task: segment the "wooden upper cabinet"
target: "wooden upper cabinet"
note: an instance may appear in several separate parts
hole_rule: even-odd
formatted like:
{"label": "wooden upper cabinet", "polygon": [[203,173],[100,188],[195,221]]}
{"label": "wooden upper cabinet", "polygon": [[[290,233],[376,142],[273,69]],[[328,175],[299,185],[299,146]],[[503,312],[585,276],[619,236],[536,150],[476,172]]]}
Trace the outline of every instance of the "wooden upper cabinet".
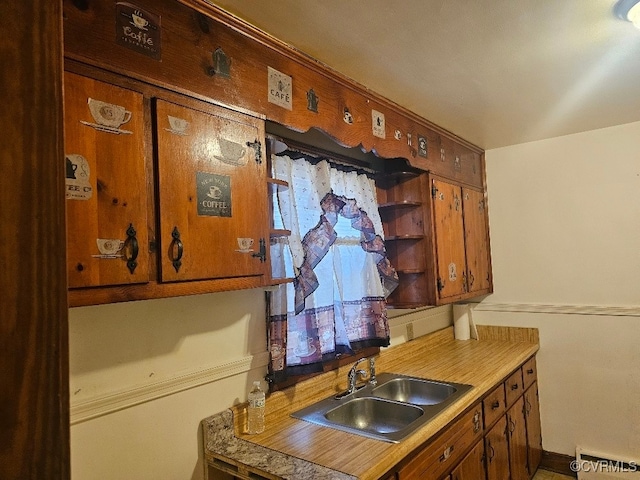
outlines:
{"label": "wooden upper cabinet", "polygon": [[160,224],[160,281],[174,281],[257,276],[266,275],[266,256],[266,243],[268,239],[266,169],[264,141],[264,126],[262,121],[218,107],[208,106],[201,111],[157,99],[156,104],[156,119],[159,187],[158,191]]}
{"label": "wooden upper cabinet", "polygon": [[139,93],[67,72],[64,77],[65,139],[65,168],[67,231],[67,267],[69,287],[90,287],[148,282],[149,278],[148,232],[143,105],[143,96]]}
{"label": "wooden upper cabinet", "polygon": [[483,192],[467,188],[462,189],[464,217],[466,251],[467,261],[467,271],[468,291],[473,292],[485,290],[489,289],[491,284],[490,257],[489,253],[487,219],[486,212],[486,203]]}
{"label": "wooden upper cabinet", "polygon": [[432,189],[433,215],[437,269],[437,276],[436,280],[439,300],[462,295],[466,292],[466,274],[462,191],[461,187],[456,185],[433,178],[431,184]]}

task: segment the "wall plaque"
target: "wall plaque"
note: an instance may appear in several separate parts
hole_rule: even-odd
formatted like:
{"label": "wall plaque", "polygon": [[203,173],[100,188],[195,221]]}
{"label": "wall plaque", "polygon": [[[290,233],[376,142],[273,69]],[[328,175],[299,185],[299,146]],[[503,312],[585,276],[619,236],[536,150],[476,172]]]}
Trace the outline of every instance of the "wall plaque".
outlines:
{"label": "wall plaque", "polygon": [[268,66],[268,101],[292,111],[292,79],[291,77]]}
{"label": "wall plaque", "polygon": [[141,9],[133,4],[125,2],[118,2],[116,5],[116,43],[136,51],[157,60],[161,60],[161,32],[160,23],[161,17]]}
{"label": "wall plaque", "polygon": [[65,177],[66,193],[66,199],[81,200],[89,200],[92,196],[92,187],[90,181],[90,167],[86,158],[79,154],[65,154],[66,173]]}
{"label": "wall plaque", "polygon": [[385,118],[384,114],[376,110],[372,110],[372,131],[373,135],[379,138],[385,139],[386,136],[385,131]]}
{"label": "wall plaque", "polygon": [[423,136],[419,135],[418,138],[418,155],[422,157],[427,158],[428,156],[428,150],[427,152],[428,145],[427,138]]}
{"label": "wall plaque", "polygon": [[231,204],[231,184],[229,176],[218,175],[205,172],[196,172],[197,194],[197,212],[199,216],[207,216],[228,217],[232,217]]}

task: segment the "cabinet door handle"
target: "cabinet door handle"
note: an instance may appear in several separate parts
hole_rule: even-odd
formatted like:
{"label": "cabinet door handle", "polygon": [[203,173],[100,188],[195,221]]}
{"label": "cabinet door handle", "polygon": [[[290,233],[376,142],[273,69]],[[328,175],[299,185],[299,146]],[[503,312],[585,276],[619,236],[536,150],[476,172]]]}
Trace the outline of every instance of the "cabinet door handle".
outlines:
{"label": "cabinet door handle", "polygon": [[529,369],[525,372],[530,375],[534,373],[534,370],[533,369]]}
{"label": "cabinet door handle", "polygon": [[473,432],[474,434],[481,430],[481,426],[481,419],[480,421],[481,413],[478,411],[476,411],[473,418]]}
{"label": "cabinet door handle", "polygon": [[500,407],[500,403],[497,399],[496,401],[492,403],[491,408],[493,410],[495,410],[499,408]]}
{"label": "cabinet door handle", "polygon": [[527,395],[525,395],[525,414],[527,417],[529,416],[532,409],[532,407],[531,403],[530,403]]}
{"label": "cabinet door handle", "polygon": [[516,384],[514,384],[511,386],[511,390],[515,391],[516,390],[520,387],[519,386],[516,382]]}
{"label": "cabinet door handle", "polygon": [[450,456],[454,449],[454,448],[453,444],[445,449],[443,453],[439,458],[439,460],[441,463],[447,460]]}
{"label": "cabinet door handle", "polygon": [[131,274],[133,274],[137,266],[137,259],[139,252],[139,247],[136,235],[137,233],[132,224],[131,222],[126,232],[127,238],[126,242],[127,247],[130,246],[131,253],[129,257],[125,257],[127,266]]}
{"label": "cabinet door handle", "polygon": [[508,417],[509,425],[508,429],[510,434],[513,434],[516,428],[516,425],[511,416]]}
{"label": "cabinet door handle", "polygon": [[491,444],[490,440],[488,440],[488,445],[489,452],[488,459],[489,463],[491,463],[495,455],[495,450]]}
{"label": "cabinet door handle", "polygon": [[[172,237],[172,241],[169,248],[169,257],[176,272],[178,272],[182,264],[181,261],[184,251],[183,244],[180,238],[180,232],[175,225],[171,235]],[[177,246],[176,256],[174,254],[174,249],[175,251]]]}

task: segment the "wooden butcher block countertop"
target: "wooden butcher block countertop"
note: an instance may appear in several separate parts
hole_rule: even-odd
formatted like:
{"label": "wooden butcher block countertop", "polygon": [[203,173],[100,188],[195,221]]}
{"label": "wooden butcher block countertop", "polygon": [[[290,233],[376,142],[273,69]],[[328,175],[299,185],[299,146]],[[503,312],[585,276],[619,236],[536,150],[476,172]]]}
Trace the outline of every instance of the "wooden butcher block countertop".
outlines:
{"label": "wooden butcher block countertop", "polygon": [[[282,454],[280,458],[289,458],[327,468],[337,474],[325,478],[340,478],[377,479],[381,477],[415,450],[420,448],[455,419],[475,405],[495,386],[538,351],[538,333],[536,329],[478,326],[479,340],[454,340],[452,327],[383,350],[377,359],[376,370],[378,374],[385,372],[402,374],[442,381],[471,384],[473,388],[445,410],[400,443],[393,444],[313,424],[290,416],[293,412],[346,389],[347,373],[351,365],[324,374],[268,396],[266,404],[266,429],[262,434],[248,435],[243,433],[246,417],[245,404],[232,408],[235,439],[245,446],[256,445]],[[205,431],[205,455],[207,461],[219,460],[256,469],[258,465],[246,465],[248,461],[216,448],[215,442],[207,440]],[[296,478],[295,473],[285,473],[280,469],[273,478]],[[208,429],[213,432],[215,428],[210,424]],[[209,419],[204,419],[205,430]],[[241,450],[235,446],[232,451]]]}

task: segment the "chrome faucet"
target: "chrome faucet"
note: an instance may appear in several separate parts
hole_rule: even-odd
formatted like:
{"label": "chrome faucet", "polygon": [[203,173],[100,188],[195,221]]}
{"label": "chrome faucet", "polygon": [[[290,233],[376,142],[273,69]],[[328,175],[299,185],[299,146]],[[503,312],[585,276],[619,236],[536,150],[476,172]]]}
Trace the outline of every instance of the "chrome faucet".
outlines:
{"label": "chrome faucet", "polygon": [[358,377],[363,380],[366,378],[367,372],[362,369],[358,369],[358,365],[362,362],[368,360],[369,362],[369,378],[368,383],[373,386],[377,385],[377,382],[375,370],[375,358],[373,357],[368,358],[364,357],[356,361],[349,371],[348,374],[348,386],[347,390],[337,395],[336,398],[340,399],[355,392],[365,385],[356,386]]}
{"label": "chrome faucet", "polygon": [[356,385],[357,377],[360,376],[363,380],[366,375],[366,370],[358,370],[357,368],[359,364],[368,358],[364,357],[357,360],[350,370],[348,374],[348,388],[346,394],[354,393],[357,389]]}

